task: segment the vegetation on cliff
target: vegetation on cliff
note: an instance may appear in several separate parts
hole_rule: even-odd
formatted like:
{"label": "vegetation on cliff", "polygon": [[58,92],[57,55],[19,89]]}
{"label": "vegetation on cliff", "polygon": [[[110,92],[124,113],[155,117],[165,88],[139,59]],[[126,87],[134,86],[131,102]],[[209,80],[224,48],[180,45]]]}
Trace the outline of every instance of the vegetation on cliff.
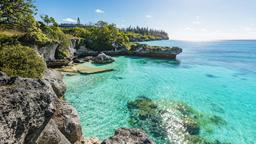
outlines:
{"label": "vegetation on cliff", "polygon": [[7,46],[1,46],[0,49],[0,71],[4,72],[10,76],[19,76],[33,78],[41,78],[43,75],[45,71],[46,67],[44,62],[34,49],[25,46],[19,45],[11,45]]}
{"label": "vegetation on cliff", "polygon": [[141,27],[131,27],[131,26],[125,29],[122,29],[126,34],[129,38],[131,42],[133,42],[148,41],[153,40],[165,40],[169,39],[168,33],[164,32],[166,31],[161,30],[157,30]]}
{"label": "vegetation on cliff", "polygon": [[129,39],[126,34],[119,29],[113,24],[109,24],[105,22],[101,21],[100,21],[93,25],[80,27],[70,28],[63,28],[63,31],[67,34],[69,34],[79,38],[83,38],[83,44],[88,48],[95,51],[114,50],[128,47]]}

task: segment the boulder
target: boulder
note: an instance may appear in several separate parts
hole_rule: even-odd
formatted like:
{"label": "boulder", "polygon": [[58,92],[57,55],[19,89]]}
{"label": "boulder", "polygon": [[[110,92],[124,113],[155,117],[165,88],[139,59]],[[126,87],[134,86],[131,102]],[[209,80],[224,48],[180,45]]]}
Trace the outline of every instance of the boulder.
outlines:
{"label": "boulder", "polygon": [[100,53],[100,54],[92,59],[93,63],[100,64],[106,64],[111,63],[115,61],[112,57],[107,55],[104,53]]}
{"label": "boulder", "polygon": [[21,143],[32,144],[36,141],[38,137],[45,127],[50,120],[54,113],[55,109],[53,105],[52,100],[57,98],[54,92],[51,87],[46,81],[42,80],[35,80],[26,78],[14,77],[9,77],[3,73],[0,73],[0,143]]}
{"label": "boulder", "polygon": [[53,120],[50,120],[50,121],[44,129],[37,140],[36,144],[71,144],[67,139],[60,131]]}
{"label": "boulder", "polygon": [[102,144],[156,144],[151,140],[150,140],[148,136],[141,130],[139,129],[135,129],[121,128],[117,130],[116,129],[114,136],[111,137],[103,141]]}
{"label": "boulder", "polygon": [[66,89],[66,87],[63,81],[63,75],[59,72],[55,70],[51,70],[49,68],[46,72],[44,77],[46,81],[48,81],[51,85],[54,91],[58,97],[63,97],[65,93]]}
{"label": "boulder", "polygon": [[66,102],[61,100],[59,100],[55,102],[56,107],[58,108],[55,113],[53,118],[55,122],[59,129],[71,143],[74,143],[80,141],[82,137],[82,129],[80,123],[79,117],[77,111]]}
{"label": "boulder", "polygon": [[87,139],[85,142],[85,144],[100,144],[101,143],[99,139],[95,137],[94,137]]}

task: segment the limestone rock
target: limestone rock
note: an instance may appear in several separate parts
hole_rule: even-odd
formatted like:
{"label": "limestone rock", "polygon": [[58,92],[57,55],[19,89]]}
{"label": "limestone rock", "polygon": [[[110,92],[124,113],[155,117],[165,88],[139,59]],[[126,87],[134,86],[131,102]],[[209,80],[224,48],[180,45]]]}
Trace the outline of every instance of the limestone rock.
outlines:
{"label": "limestone rock", "polygon": [[182,53],[182,49],[178,47],[169,47],[153,46],[142,44],[135,44],[137,45],[133,45],[130,50],[129,53],[131,55],[146,57],[160,58],[175,59],[178,54]]}
{"label": "limestone rock", "polygon": [[100,53],[99,55],[94,58],[93,57],[93,62],[97,64],[106,64],[111,63],[115,61],[112,57],[107,55],[104,53]]}
{"label": "limestone rock", "polygon": [[54,91],[58,97],[60,97],[64,96],[66,89],[66,87],[63,81],[63,75],[59,72],[55,70],[50,70],[49,68],[46,72],[45,77],[44,77],[46,81],[48,81],[51,85]]}
{"label": "limestone rock", "polygon": [[71,143],[74,143],[81,140],[82,136],[82,129],[80,123],[79,117],[77,111],[66,102],[62,101],[63,100],[59,100],[55,102],[56,107],[58,108],[55,113],[53,118],[59,129],[66,137]]}
{"label": "limestone rock", "polygon": [[141,130],[139,129],[135,129],[121,128],[117,130],[116,129],[114,136],[111,137],[103,141],[102,144],[156,144],[151,140],[150,140],[146,134]]}
{"label": "limestone rock", "polygon": [[91,138],[90,138],[85,141],[85,144],[100,144],[101,143],[99,139],[95,137]]}
{"label": "limestone rock", "polygon": [[62,97],[65,91],[65,86],[62,81],[62,75],[56,71],[48,70],[44,80],[15,77],[9,77],[0,71],[0,143],[9,144],[15,143],[22,144],[33,144],[37,143],[42,144],[66,144],[75,143],[79,144],[83,138],[82,137],[82,131],[78,115],[75,109],[68,104],[57,97],[56,93]]}
{"label": "limestone rock", "polygon": [[0,73],[0,143],[23,143],[30,144],[34,143],[53,115],[55,110],[51,100],[57,98],[55,94],[50,86],[46,81],[40,80],[27,79],[18,77],[9,77],[2,73]]}
{"label": "limestone rock", "polygon": [[44,129],[40,136],[39,137],[36,143],[39,144],[71,144],[67,139],[60,131],[53,120],[50,120],[50,121]]}

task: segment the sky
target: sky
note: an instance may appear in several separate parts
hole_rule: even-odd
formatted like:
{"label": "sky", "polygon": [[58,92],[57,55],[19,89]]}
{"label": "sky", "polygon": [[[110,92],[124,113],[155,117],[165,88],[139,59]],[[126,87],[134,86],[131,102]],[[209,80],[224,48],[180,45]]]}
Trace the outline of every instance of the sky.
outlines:
{"label": "sky", "polygon": [[38,9],[38,13],[37,18],[39,19],[40,15],[44,15],[46,14],[55,18],[60,23],[69,23],[76,22],[77,17],[79,17],[82,23],[87,24],[96,22],[100,20],[106,21],[110,23],[114,23],[119,27],[139,26],[165,30],[169,34],[170,39],[179,40],[206,41],[204,40],[235,39],[256,39],[256,0],[35,0],[35,4]]}

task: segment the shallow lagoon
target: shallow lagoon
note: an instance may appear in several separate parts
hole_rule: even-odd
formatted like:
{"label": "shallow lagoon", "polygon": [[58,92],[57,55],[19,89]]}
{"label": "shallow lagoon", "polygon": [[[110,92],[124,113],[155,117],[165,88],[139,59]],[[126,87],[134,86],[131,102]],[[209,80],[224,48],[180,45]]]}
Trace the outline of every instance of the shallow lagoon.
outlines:
{"label": "shallow lagoon", "polygon": [[[256,41],[224,41],[202,42],[168,41],[154,41],[147,44],[167,46],[177,46],[182,47],[184,52],[174,60],[153,59],[133,57],[116,57],[116,62],[102,67],[107,67],[114,68],[116,71],[93,75],[86,75],[66,76],[65,81],[68,87],[66,98],[79,112],[85,137],[96,136],[103,140],[113,134],[114,130],[120,127],[132,127],[129,122],[129,111],[127,107],[127,102],[132,101],[142,96],[147,97],[155,101],[168,101],[183,102],[187,104],[197,111],[205,115],[214,115],[219,116],[228,123],[220,126],[210,126],[211,131],[201,130],[200,135],[209,139],[238,144],[250,144],[256,142],[256,124],[255,120],[256,116]],[[89,65],[95,66],[91,64],[85,64]]]}

